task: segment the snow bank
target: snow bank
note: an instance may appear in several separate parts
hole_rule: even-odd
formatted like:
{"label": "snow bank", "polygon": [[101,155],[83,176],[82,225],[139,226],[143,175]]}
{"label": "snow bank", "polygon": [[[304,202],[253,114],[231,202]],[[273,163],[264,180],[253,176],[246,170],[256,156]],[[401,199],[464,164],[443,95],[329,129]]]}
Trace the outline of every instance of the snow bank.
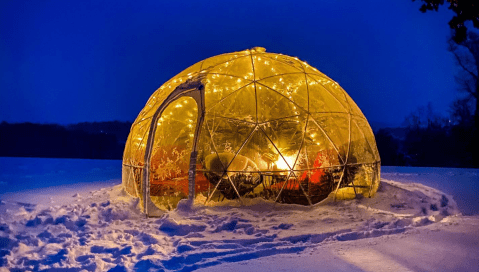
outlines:
{"label": "snow bank", "polygon": [[397,181],[401,183],[419,183],[439,190],[455,197],[455,199],[459,208],[464,215],[479,215],[479,201],[477,201],[479,193],[479,169],[425,167],[399,167],[383,166],[381,169],[381,178]]}
{"label": "snow bank", "polygon": [[224,264],[256,260],[260,258],[282,254],[288,255],[306,252],[319,246],[363,240],[369,238],[405,234],[429,225],[441,225],[460,215],[458,208],[452,197],[432,188],[419,184],[384,180],[376,197],[334,202],[308,207],[293,205],[282,205],[260,200],[253,201],[244,206],[206,206],[196,205],[190,208],[180,203],[180,209],[166,214],[159,218],[147,218],[139,211],[137,199],[130,198],[119,185],[91,191],[78,188],[76,193],[67,195],[63,193],[51,194],[49,201],[20,201],[22,193],[12,194],[0,203],[0,266],[12,270],[28,270],[37,271],[59,269],[70,271],[115,271],[155,269],[161,271],[190,271],[203,268],[210,268]]}

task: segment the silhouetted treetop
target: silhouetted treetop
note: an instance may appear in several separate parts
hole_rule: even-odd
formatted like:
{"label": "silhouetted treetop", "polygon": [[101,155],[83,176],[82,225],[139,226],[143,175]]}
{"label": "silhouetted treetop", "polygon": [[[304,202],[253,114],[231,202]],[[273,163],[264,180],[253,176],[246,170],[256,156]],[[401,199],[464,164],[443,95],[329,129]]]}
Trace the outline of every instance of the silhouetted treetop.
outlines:
{"label": "silhouetted treetop", "polygon": [[[474,27],[479,29],[479,4],[477,0],[447,0],[449,3],[449,9],[457,14],[449,21],[449,27],[455,31],[454,40],[459,43],[465,40],[467,35],[467,28],[465,25],[465,21],[472,21]],[[429,10],[433,10],[438,11],[439,6],[444,4],[444,0],[421,0],[422,4],[423,3],[419,10],[422,12],[426,12]],[[411,0],[414,2],[415,0]]]}

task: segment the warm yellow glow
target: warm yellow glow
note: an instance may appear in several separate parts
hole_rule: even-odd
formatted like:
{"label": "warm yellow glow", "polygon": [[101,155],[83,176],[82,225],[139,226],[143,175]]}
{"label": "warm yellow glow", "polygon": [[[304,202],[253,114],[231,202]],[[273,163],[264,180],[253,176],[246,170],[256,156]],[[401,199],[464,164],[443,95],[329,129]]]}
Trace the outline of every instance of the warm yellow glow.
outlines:
{"label": "warm yellow glow", "polygon": [[291,167],[292,169],[295,159],[295,158],[288,156],[284,156],[284,160],[281,156],[275,163],[275,165],[276,165],[278,169],[285,170],[290,170]]}
{"label": "warm yellow glow", "polygon": [[[151,188],[151,195],[158,198],[162,210],[174,208],[177,202],[188,195],[188,171],[193,144],[197,149],[196,193],[208,198],[213,193],[215,199],[233,199],[235,192],[221,175],[224,167],[230,164],[238,166],[238,171],[226,169],[234,184],[242,184],[236,188],[239,195],[271,197],[276,201],[308,204],[305,198],[298,197],[304,193],[292,182],[300,181],[312,203],[316,203],[329,193],[330,188],[339,188],[338,194],[351,191],[346,185],[356,185],[351,192],[371,197],[378,189],[380,159],[372,131],[363,114],[346,92],[335,82],[307,63],[286,55],[267,53],[261,48],[221,55],[198,62],[168,81],[153,94],[133,124],[124,152],[123,184],[129,194],[137,196],[142,192],[142,174],[147,143],[151,142],[151,161],[149,165]],[[237,154],[227,160],[219,155],[219,173],[207,173],[205,157],[212,154]],[[202,86],[201,93],[194,90],[175,100],[170,100],[170,94],[186,91],[189,87]],[[294,178],[286,181],[284,176],[294,170]],[[156,125],[155,135],[150,136],[151,125]],[[262,174],[264,183],[260,186],[256,185]],[[164,102],[168,102],[161,112],[157,111]],[[160,113],[159,119],[154,119],[155,113]],[[278,199],[278,191],[284,189]],[[223,193],[223,197],[215,196]]]}

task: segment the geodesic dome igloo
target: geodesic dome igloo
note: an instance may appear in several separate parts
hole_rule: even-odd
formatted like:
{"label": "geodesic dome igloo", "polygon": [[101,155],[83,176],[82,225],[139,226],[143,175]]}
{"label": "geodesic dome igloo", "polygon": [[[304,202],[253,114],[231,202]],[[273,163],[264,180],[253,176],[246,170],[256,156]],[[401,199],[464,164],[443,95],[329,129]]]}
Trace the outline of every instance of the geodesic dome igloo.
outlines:
{"label": "geodesic dome igloo", "polygon": [[357,195],[373,196],[379,186],[380,158],[372,131],[363,113],[344,90],[335,82],[313,67],[293,57],[265,52],[264,48],[254,48],[250,50],[219,55],[196,63],[171,79],[154,92],[133,124],[124,150],[122,179],[124,188],[130,195],[141,198],[144,211],[150,215],[175,208],[180,199],[199,200],[208,203],[230,199],[239,199],[260,197],[278,202],[311,205],[319,202],[333,193],[336,198],[353,198]]}

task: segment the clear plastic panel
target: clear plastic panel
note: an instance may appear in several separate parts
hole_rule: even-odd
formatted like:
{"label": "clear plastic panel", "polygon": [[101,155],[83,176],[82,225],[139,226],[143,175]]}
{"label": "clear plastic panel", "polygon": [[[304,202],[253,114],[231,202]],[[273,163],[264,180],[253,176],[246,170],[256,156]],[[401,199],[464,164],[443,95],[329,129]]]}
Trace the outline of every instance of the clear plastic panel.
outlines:
{"label": "clear plastic panel", "polygon": [[[262,128],[266,125],[260,125],[249,138],[233,161],[234,168],[230,169],[229,175],[236,189],[241,196],[250,197],[256,197],[260,196],[265,197],[265,191],[271,184],[271,178],[274,175],[286,175],[288,166],[280,154],[275,146],[268,138]],[[281,170],[276,166],[280,164]],[[292,162],[289,163],[292,168]],[[268,179],[270,183],[267,184]]]}
{"label": "clear plastic panel", "polygon": [[267,60],[268,59],[283,63],[289,66],[295,67],[299,72],[304,72],[303,66],[297,58],[291,57],[286,55],[270,53],[264,53],[259,55],[257,55],[262,57]]}
{"label": "clear plastic panel", "polygon": [[[197,171],[201,172],[206,170],[205,161],[205,159],[208,155],[217,153],[216,148],[215,148],[211,138],[211,134],[208,127],[207,121],[203,121],[198,140],[197,147],[197,168],[196,166]],[[210,126],[212,124],[211,120],[210,122]]]}
{"label": "clear plastic panel", "polygon": [[206,79],[205,92],[205,105],[208,110],[213,107],[220,101],[221,101],[244,87],[249,84],[252,84],[251,81],[236,77],[216,74],[208,74]]}
{"label": "clear plastic panel", "polygon": [[256,80],[260,80],[266,78],[274,76],[294,73],[299,75],[303,74],[304,78],[304,71],[295,67],[295,66],[287,64],[283,62],[268,58],[265,58],[260,55],[254,55],[253,58],[255,77]]}
{"label": "clear plastic panel", "polygon": [[294,105],[301,108],[305,111],[308,111],[308,91],[304,74],[287,74],[282,76],[272,77],[259,81],[259,83],[266,86],[288,98],[296,104]]}
{"label": "clear plastic panel", "polygon": [[[310,93],[309,91],[310,99],[310,112],[319,111],[312,105],[312,101],[315,97],[317,95],[323,94],[322,96],[328,99],[327,101],[335,101],[333,105],[328,107],[334,112],[349,112],[349,105],[343,90],[339,86],[337,83],[326,77],[315,75],[308,74],[308,84],[310,88]],[[327,93],[331,96],[328,96],[324,93]],[[310,87],[315,86],[312,88]]]}
{"label": "clear plastic panel", "polygon": [[242,55],[231,53],[226,53],[228,54],[224,54],[205,59],[206,60],[202,61],[201,70],[210,69],[216,66],[235,59],[236,59],[243,56]]}
{"label": "clear plastic panel", "polygon": [[343,104],[331,90],[331,85],[323,84],[308,77],[309,99],[309,112],[345,112],[345,113],[349,112],[348,108]]}
{"label": "clear plastic panel", "polygon": [[[210,185],[208,189],[208,194],[211,198],[213,193],[218,193],[222,195],[221,199],[234,199],[238,197],[237,191],[242,185],[240,184],[245,172],[256,171],[257,169],[252,157],[242,155],[249,148],[244,146],[253,137],[254,126],[247,123],[234,122],[227,120],[221,120],[219,124],[210,131],[214,151],[200,159],[203,165],[203,175]],[[212,122],[210,121],[207,126],[210,127]],[[231,183],[235,184],[234,188]],[[211,189],[216,187],[216,190]]]}
{"label": "clear plastic panel", "polygon": [[277,92],[267,87],[257,83],[256,86],[257,100],[258,118],[258,122],[260,123],[282,118],[305,114],[307,113],[294,103],[288,98]]}
{"label": "clear plastic panel", "polygon": [[341,157],[340,161],[345,162],[347,155],[348,151],[349,135],[349,114],[329,113],[318,113],[314,114],[310,114],[312,118],[323,133],[326,137],[328,141],[333,149],[338,151]]}
{"label": "clear plastic panel", "polygon": [[205,121],[209,132],[215,153],[205,157],[205,161],[207,170],[210,171],[221,173],[225,170],[231,162],[234,156],[248,139],[254,129],[254,125],[244,122],[222,118],[217,118],[211,119],[208,115]]}
{"label": "clear plastic panel", "polygon": [[300,159],[300,165],[302,169],[315,169],[341,165],[341,159],[338,153],[337,148],[330,139],[326,136],[324,129],[321,129],[318,123],[310,117],[306,128],[305,139],[302,147]]}
{"label": "clear plastic panel", "polygon": [[130,164],[134,166],[144,166],[144,157],[147,139],[149,132],[151,121],[145,121],[133,127],[131,132],[132,136],[131,141],[131,147],[130,145],[131,151]]}
{"label": "clear plastic panel", "polygon": [[355,165],[347,166],[344,177],[344,181],[341,187],[335,195],[337,199],[351,199],[356,197],[356,195],[362,195],[366,197],[370,197],[374,195],[377,190],[379,183],[377,178],[379,177],[378,168],[376,163],[371,163],[369,164]]}
{"label": "clear plastic panel", "polygon": [[227,61],[212,68],[207,72],[212,73],[229,75],[242,78],[248,80],[254,80],[253,68],[250,56],[245,56]]}
{"label": "clear plastic panel", "polygon": [[358,126],[356,121],[352,118],[351,129],[351,137],[350,150],[349,154],[348,163],[372,163],[376,161],[375,157],[376,157],[374,152],[371,148],[364,134]]}
{"label": "clear plastic panel", "polygon": [[268,123],[261,125],[262,130],[263,130],[268,138],[284,157],[279,157],[273,162],[277,168],[287,170],[305,168],[302,164],[302,160],[298,160],[298,158],[303,142],[304,133],[306,128],[307,115],[301,115],[290,118],[286,118],[268,122]]}
{"label": "clear plastic panel", "polygon": [[[213,156],[217,154],[217,152],[211,139],[211,135],[206,121],[204,121],[200,130],[197,146],[197,162],[196,166],[195,187],[195,198],[201,202],[205,201],[211,191],[213,190],[214,186],[212,188],[211,184],[206,177],[208,176],[207,171],[206,160],[207,156],[209,159]],[[218,173],[220,175],[222,174]]]}
{"label": "clear plastic panel", "polygon": [[376,161],[380,161],[379,151],[378,151],[376,143],[374,134],[369,124],[365,118],[358,117],[354,116],[352,116],[352,121],[353,119],[359,128],[369,147],[371,151],[374,155],[374,160]]}
{"label": "clear plastic panel", "polygon": [[202,62],[202,70],[209,69],[216,67],[216,66],[224,64],[224,63],[232,61],[236,59],[247,57],[249,57],[249,52],[247,55],[244,51],[242,52],[228,53],[212,57],[207,59]]}
{"label": "clear plastic panel", "polygon": [[123,154],[122,163],[125,164],[130,165],[131,152],[131,148],[132,144],[131,143],[132,133],[129,133],[125,146],[125,148]]}
{"label": "clear plastic panel", "polygon": [[154,140],[150,166],[150,197],[157,207],[163,210],[170,210],[176,207],[179,200],[188,197],[188,179],[189,161],[194,139],[198,111],[196,101],[190,97],[181,97],[171,103],[166,107],[158,121]]}
{"label": "clear plastic panel", "polygon": [[293,175],[288,176],[283,176],[273,177],[278,180],[270,188],[272,195],[276,196],[274,200],[280,203],[291,204],[310,205],[310,201],[307,196],[308,184],[307,180],[303,180]]}
{"label": "clear plastic panel", "polygon": [[339,181],[341,177],[342,171],[342,167],[331,167],[327,168],[313,169],[303,172],[302,179],[308,178],[307,189],[308,195],[313,205],[323,200],[329,196],[329,194],[335,190]]}
{"label": "clear plastic panel", "polygon": [[122,170],[122,184],[124,189],[129,195],[134,197],[138,197],[138,195],[136,191],[134,178],[133,177],[132,168],[131,166],[123,165]]}
{"label": "clear plastic panel", "polygon": [[214,106],[206,109],[207,115],[210,120],[212,120],[218,117],[222,117],[239,120],[250,122],[256,122],[256,100],[254,84],[250,84],[236,91],[225,97]]}
{"label": "clear plastic panel", "polygon": [[131,172],[133,183],[134,184],[137,196],[138,197],[140,198],[140,202],[141,210],[145,210],[143,208],[143,195],[142,186],[143,176],[144,170],[143,172],[143,167],[133,167],[131,168],[132,172]]}
{"label": "clear plastic panel", "polygon": [[380,183],[380,177],[381,167],[380,162],[376,162],[378,163],[373,164],[373,177],[371,185],[371,189],[368,195],[368,197],[373,197],[376,193],[378,190]]}

